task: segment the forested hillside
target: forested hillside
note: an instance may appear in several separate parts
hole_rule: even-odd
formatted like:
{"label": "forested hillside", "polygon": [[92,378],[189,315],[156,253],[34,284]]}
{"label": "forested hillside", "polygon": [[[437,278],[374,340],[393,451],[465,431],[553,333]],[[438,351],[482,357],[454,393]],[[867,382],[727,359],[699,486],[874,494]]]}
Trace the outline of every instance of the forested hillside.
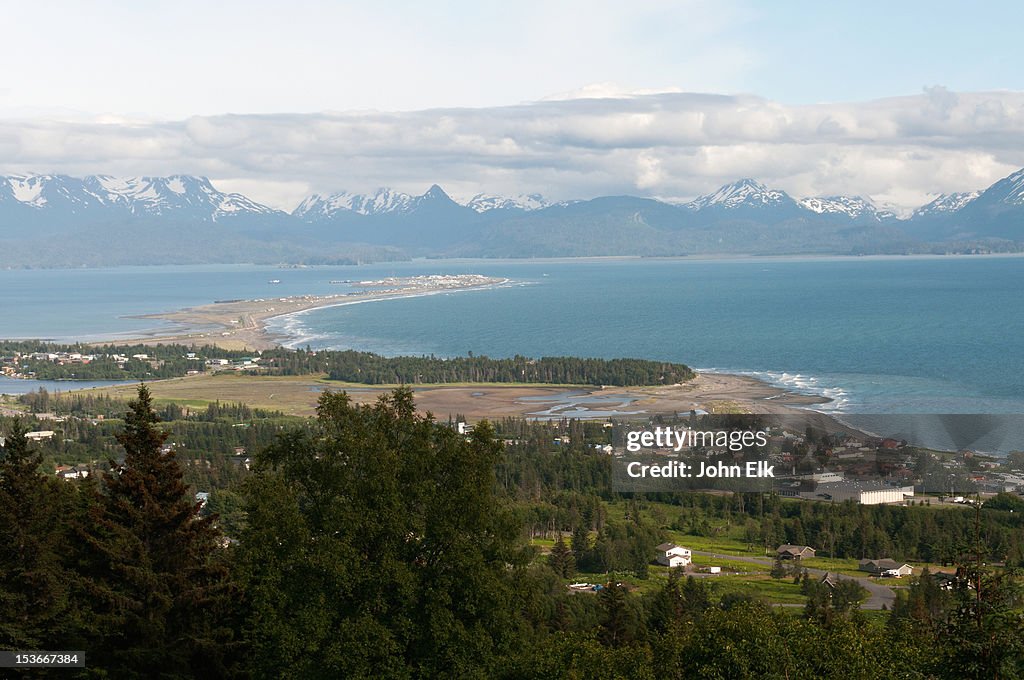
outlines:
{"label": "forested hillside", "polygon": [[[60,481],[41,468],[42,456],[20,421],[4,420],[5,445],[0,454],[0,649],[87,649],[86,677],[519,678],[1019,678],[1024,667],[1024,602],[1020,590],[1022,517],[1009,497],[975,510],[803,503],[768,494],[620,496],[610,491],[608,457],[601,449],[615,434],[601,424],[576,421],[479,423],[469,436],[416,413],[410,390],[397,390],[370,406],[355,406],[344,393],[324,393],[314,421],[281,421],[253,440],[252,467],[218,482],[205,507],[185,482],[187,461],[172,445],[193,434],[189,447],[220,446],[216,424],[274,423],[275,415],[218,403],[186,415],[177,404],[156,409],[144,387],[113,429],[118,445],[95,452],[111,461],[80,481]],[[652,564],[657,544],[684,533],[690,541],[735,545],[727,536],[749,536],[753,555],[778,541],[815,542],[822,553],[840,556],[890,549],[892,557],[946,560],[957,567],[947,590],[927,570],[908,581],[889,612],[861,612],[858,589],[844,585],[831,591],[816,579],[779,568],[749,581],[801,604],[775,608],[734,580],[699,578]],[[595,588],[576,592],[566,585],[580,578],[598,582]],[[81,401],[76,412],[112,408],[112,403]]]}

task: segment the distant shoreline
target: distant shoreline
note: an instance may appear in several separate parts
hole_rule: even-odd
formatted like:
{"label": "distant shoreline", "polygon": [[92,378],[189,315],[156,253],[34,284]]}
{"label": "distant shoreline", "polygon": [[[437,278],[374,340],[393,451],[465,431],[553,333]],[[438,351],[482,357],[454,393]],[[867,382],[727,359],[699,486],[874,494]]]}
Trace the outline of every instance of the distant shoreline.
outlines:
{"label": "distant shoreline", "polygon": [[[169,322],[178,327],[170,330],[158,329],[140,334],[127,334],[116,339],[117,343],[146,345],[171,344],[203,346],[210,345],[230,350],[256,351],[285,346],[286,337],[267,330],[267,322],[272,319],[307,313],[315,310],[371,302],[495,288],[509,283],[511,279],[469,275],[428,275],[363,282],[365,291],[329,295],[299,295],[223,301],[174,311],[137,315],[128,318],[157,319]],[[104,340],[92,339],[89,344],[95,345],[106,344]]]}
{"label": "distant shoreline", "polygon": [[393,260],[375,260],[346,265],[329,264],[230,262],[186,262],[151,264],[140,263],[128,264],[65,266],[0,266],[0,271],[13,272],[36,271],[91,270],[161,267],[264,267],[268,269],[307,269],[370,266],[393,264],[408,264],[424,261],[479,262],[484,263],[507,262],[519,263],[536,262],[541,263],[623,261],[749,261],[753,262],[798,260],[809,261],[917,260],[927,259],[994,258],[1015,258],[1024,257],[1024,251],[1007,252],[967,253],[963,252],[939,253],[883,253],[859,255],[854,254],[824,253],[759,254],[747,253],[698,253],[686,255],[602,255],[535,257],[443,257],[435,258],[415,257]]}

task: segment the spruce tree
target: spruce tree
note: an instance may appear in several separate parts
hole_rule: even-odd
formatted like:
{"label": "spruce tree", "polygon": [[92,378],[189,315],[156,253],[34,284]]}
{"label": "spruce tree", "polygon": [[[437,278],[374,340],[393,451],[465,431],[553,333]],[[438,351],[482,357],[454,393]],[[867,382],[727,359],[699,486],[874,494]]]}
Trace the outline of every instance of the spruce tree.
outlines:
{"label": "spruce tree", "polygon": [[559,536],[549,556],[549,564],[552,568],[560,577],[569,578],[573,576],[576,572],[576,565],[574,555],[565,542],[563,536],[559,532]]}
{"label": "spruce tree", "polygon": [[571,547],[576,565],[581,565],[585,563],[590,547],[589,532],[586,526],[578,525],[574,528],[571,540]]}
{"label": "spruce tree", "polygon": [[0,649],[38,649],[59,646],[70,622],[62,557],[66,553],[64,513],[67,507],[68,495],[61,482],[40,472],[41,455],[31,447],[21,420],[15,420],[0,453]]}
{"label": "spruce tree", "polygon": [[166,434],[160,431],[148,389],[142,385],[125,418],[124,430],[117,437],[125,451],[124,464],[111,463],[111,470],[104,475],[102,489],[93,487],[82,532],[85,543],[82,587],[93,607],[89,628],[90,666],[99,666],[114,677],[161,677],[228,676],[231,632],[227,625],[230,593],[220,536],[211,517],[199,518],[199,505],[182,480],[182,471],[173,453],[163,451]]}

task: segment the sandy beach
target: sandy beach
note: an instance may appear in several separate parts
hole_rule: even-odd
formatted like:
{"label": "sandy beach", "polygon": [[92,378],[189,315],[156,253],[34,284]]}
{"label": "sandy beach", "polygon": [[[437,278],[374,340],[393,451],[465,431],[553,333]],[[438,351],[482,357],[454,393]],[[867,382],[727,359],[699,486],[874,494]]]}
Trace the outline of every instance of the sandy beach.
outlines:
{"label": "sandy beach", "polygon": [[279,346],[286,338],[269,333],[265,324],[271,318],[322,308],[397,298],[403,298],[494,287],[508,282],[508,280],[478,275],[432,275],[353,282],[363,290],[331,295],[306,295],[271,298],[226,300],[176,311],[139,315],[131,318],[156,319],[172,324],[169,332],[157,331],[137,337],[118,340],[118,344],[180,344],[200,347],[211,345],[231,350],[257,351]]}

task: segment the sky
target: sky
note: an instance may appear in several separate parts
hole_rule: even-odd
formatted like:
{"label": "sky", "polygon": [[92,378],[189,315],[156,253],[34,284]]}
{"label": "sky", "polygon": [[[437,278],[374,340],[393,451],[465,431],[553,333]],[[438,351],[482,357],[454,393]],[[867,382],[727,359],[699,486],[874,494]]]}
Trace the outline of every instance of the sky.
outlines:
{"label": "sky", "polygon": [[1023,5],[1012,3],[753,2],[744,0],[600,2],[276,2],[10,2],[0,0],[0,173],[205,174],[222,187],[288,210],[311,192],[364,191],[384,185],[419,194],[435,181],[456,195],[540,193],[556,200],[622,192],[683,200],[748,175],[797,195],[848,193],[909,210],[939,192],[979,189],[1023,166]]}

